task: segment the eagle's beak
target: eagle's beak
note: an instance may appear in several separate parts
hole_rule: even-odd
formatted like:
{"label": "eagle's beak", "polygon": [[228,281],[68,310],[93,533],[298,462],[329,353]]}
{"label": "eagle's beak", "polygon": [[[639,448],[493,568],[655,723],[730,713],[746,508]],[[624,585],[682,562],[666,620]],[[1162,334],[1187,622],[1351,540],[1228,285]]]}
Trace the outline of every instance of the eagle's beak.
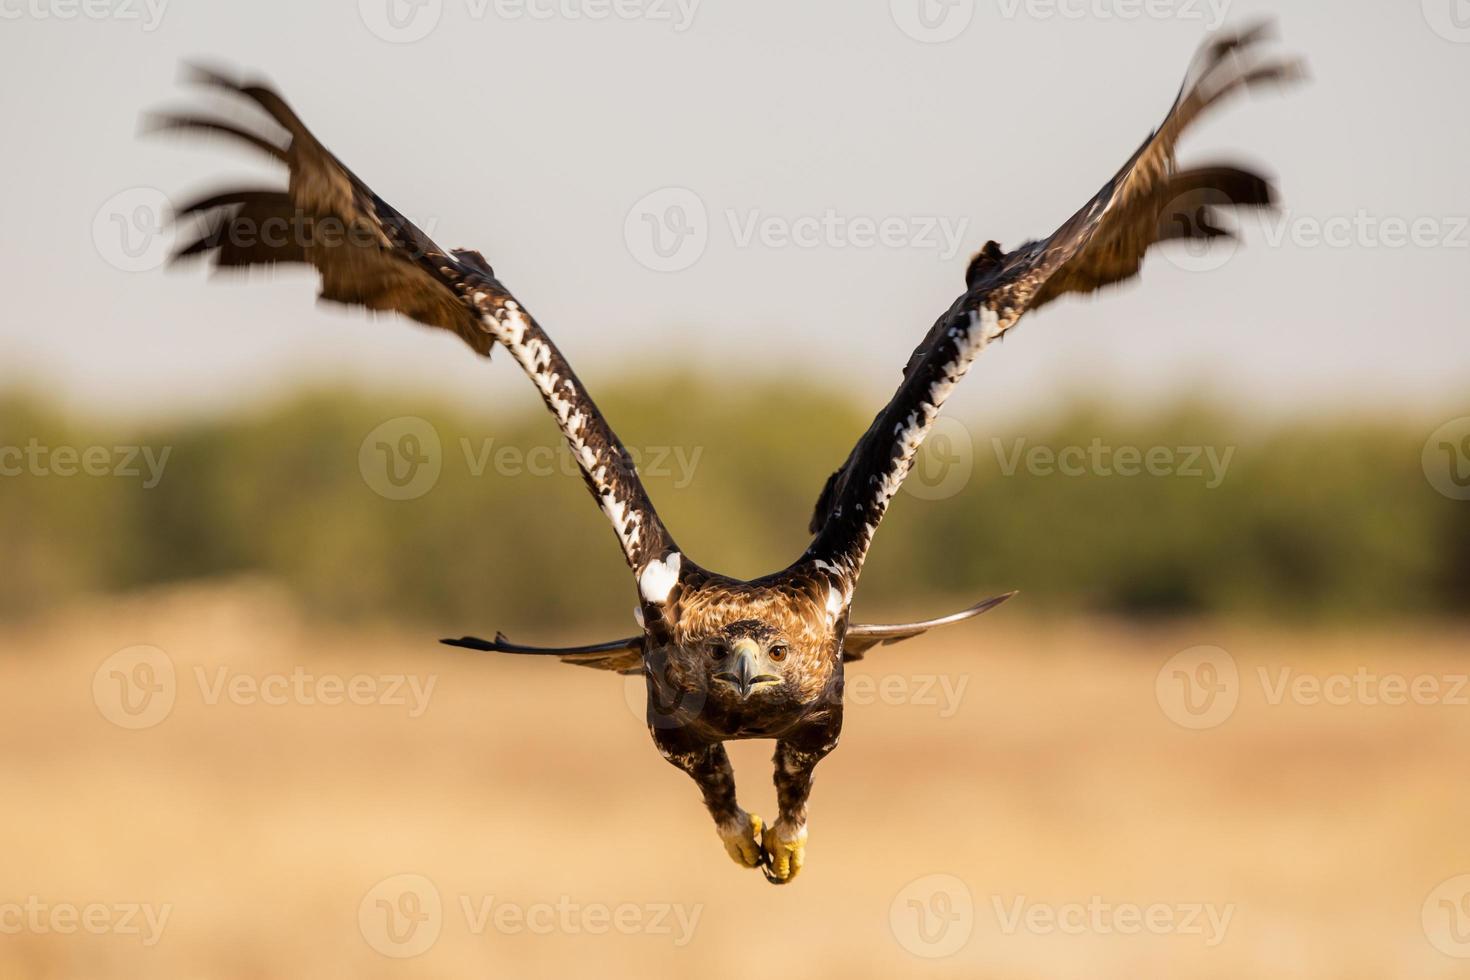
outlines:
{"label": "eagle's beak", "polygon": [[728,683],[735,688],[741,699],[747,698],[756,687],[765,683],[779,682],[780,677],[762,670],[762,653],[757,643],[745,637],[734,642],[727,668],[714,675],[715,679]]}

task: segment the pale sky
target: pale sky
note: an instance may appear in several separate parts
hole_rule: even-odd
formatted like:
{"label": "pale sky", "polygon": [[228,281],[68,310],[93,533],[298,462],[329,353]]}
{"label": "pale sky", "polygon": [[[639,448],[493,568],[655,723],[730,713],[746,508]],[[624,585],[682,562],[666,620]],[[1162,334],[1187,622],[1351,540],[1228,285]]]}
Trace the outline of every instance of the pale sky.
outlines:
{"label": "pale sky", "polygon": [[[1308,56],[1315,81],[1288,93],[1243,99],[1206,121],[1181,147],[1183,163],[1224,158],[1259,164],[1278,177],[1289,211],[1272,222],[1244,216],[1244,246],[1231,256],[1153,255],[1142,282],[1102,297],[1049,307],[984,356],[955,399],[959,411],[1021,411],[1081,387],[1140,398],[1204,390],[1254,411],[1463,409],[1470,386],[1470,233],[1469,18],[1462,0],[1353,3],[1189,0],[271,0],[0,0],[0,116],[5,122],[5,304],[0,319],[0,384],[29,383],[92,410],[121,414],[222,408],[312,380],[438,392],[492,408],[534,404],[508,360],[488,369],[450,338],[395,321],[317,308],[313,276],[293,271],[256,285],[155,268],[168,237],[148,232],[160,194],[179,200],[233,176],[269,174],[266,164],[222,144],[137,136],[140,112],[188,103],[176,79],[181,59],[202,58],[255,70],[271,78],[323,141],[376,190],[446,245],[480,248],[594,389],[630,369],[669,361],[729,375],[776,373],[845,385],[873,407],[886,399],[913,344],[961,289],[967,256],[991,237],[1008,247],[1048,232],[1086,200],[1163,116],[1198,42],[1216,22],[1275,12],[1286,50]],[[684,246],[660,258],[654,231]]]}

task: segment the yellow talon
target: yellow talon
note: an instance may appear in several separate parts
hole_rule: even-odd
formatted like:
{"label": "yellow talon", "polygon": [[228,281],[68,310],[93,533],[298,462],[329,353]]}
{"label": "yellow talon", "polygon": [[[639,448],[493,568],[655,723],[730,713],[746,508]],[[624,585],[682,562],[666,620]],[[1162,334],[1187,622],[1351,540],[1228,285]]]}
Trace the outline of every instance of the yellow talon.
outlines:
{"label": "yellow talon", "polygon": [[804,825],[793,829],[778,822],[762,834],[762,846],[768,856],[769,864],[764,870],[768,880],[776,884],[784,884],[795,878],[803,866],[807,831]]}
{"label": "yellow talon", "polygon": [[764,823],[759,816],[741,811],[738,821],[730,825],[722,825],[718,828],[726,850],[733,860],[744,867],[753,868],[758,867],[762,864],[764,856],[761,844]]}

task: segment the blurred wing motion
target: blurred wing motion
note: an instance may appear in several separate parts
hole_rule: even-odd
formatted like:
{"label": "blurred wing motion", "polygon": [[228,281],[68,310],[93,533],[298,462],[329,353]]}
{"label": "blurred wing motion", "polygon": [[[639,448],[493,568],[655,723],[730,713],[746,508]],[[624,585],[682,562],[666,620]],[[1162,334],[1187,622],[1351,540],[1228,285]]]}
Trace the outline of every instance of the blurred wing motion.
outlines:
{"label": "blurred wing motion", "polygon": [[850,625],[846,633],[843,645],[843,661],[849,662],[863,659],[866,652],[876,646],[894,644],[920,635],[932,629],[968,620],[997,607],[1017,594],[1013,591],[986,600],[965,610],[943,617],[923,622],[898,625]]}
{"label": "blurred wing motion", "polygon": [[946,398],[982,349],[1005,333],[1027,312],[1067,292],[1087,293],[1134,277],[1147,250],[1159,241],[1184,238],[1209,239],[1231,234],[1219,225],[1215,208],[1234,206],[1270,207],[1275,199],[1267,179],[1238,167],[1217,165],[1179,171],[1173,154],[1180,135],[1208,109],[1255,84],[1295,80],[1304,74],[1299,62],[1263,60],[1258,51],[1269,30],[1262,25],[1208,42],[1196,56],[1177,99],[1162,124],[1093,199],[1049,237],[1005,254],[995,242],[988,243],[967,269],[967,290],[937,322],[911,356],[898,390],[823,489],[810,524],[815,537],[803,560],[829,575],[850,595],[876,528],[911,467],[917,451]]}
{"label": "blurred wing motion", "polygon": [[446,645],[479,651],[508,653],[521,655],[556,656],[566,663],[627,674],[641,673],[643,669],[644,635],[592,645],[567,648],[538,648],[512,643],[503,634],[497,633],[494,642],[474,637],[440,640]]}
{"label": "blurred wing motion", "polygon": [[314,137],[281,97],[265,85],[238,83],[212,71],[194,68],[190,81],[220,89],[259,108],[250,122],[189,114],[160,115],[152,120],[157,128],[220,134],[237,139],[285,164],[290,172],[286,189],[237,189],[214,193],[179,209],[178,218],[197,221],[201,233],[175,257],[209,256],[219,268],[306,262],[320,272],[322,299],[382,311],[393,310],[427,325],[452,331],[484,357],[497,342],[506,348],[533,381],[568,442],[590,491],[612,524],[630,566],[639,574],[674,550],[674,544],[648,498],[632,460],[554,343],[500,282],[479,252],[443,249],[364,184]]}
{"label": "blurred wing motion", "polygon": [[[498,632],[493,642],[474,637],[440,640],[445,645],[478,651],[540,656],[554,656],[566,663],[627,674],[642,673],[645,637],[641,635],[592,645],[562,648],[533,647],[514,643]],[[986,600],[962,611],[941,618],[915,623],[896,625],[852,625],[847,629],[843,646],[843,661],[848,662],[862,659],[866,652],[876,646],[894,644],[920,635],[932,629],[969,620],[1000,605],[1018,593],[1013,591]]]}

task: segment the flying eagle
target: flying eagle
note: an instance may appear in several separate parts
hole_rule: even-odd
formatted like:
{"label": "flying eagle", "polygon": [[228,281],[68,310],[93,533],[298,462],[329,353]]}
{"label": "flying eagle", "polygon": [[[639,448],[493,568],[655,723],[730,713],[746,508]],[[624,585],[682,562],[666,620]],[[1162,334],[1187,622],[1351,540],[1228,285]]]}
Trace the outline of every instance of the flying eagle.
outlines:
{"label": "flying eagle", "polygon": [[[849,610],[874,533],[946,399],[980,352],[1007,333],[1027,313],[1066,293],[1089,293],[1136,276],[1145,252],[1160,240],[1229,237],[1216,212],[1223,207],[1274,207],[1272,184],[1249,170],[1222,164],[1179,169],[1175,143],[1204,112],[1254,84],[1298,78],[1301,66],[1261,55],[1265,24],[1210,39],[1194,59],[1180,93],[1161,125],[1098,194],[1051,235],[1008,252],[989,241],[968,266],[964,292],[937,320],[908,359],[899,388],[821,491],[810,526],[812,541],[790,567],[748,582],[705,569],[683,553],[651,503],[631,458],[557,346],[476,251],[443,249],[363,183],[322,144],[272,88],[196,67],[189,79],[239,98],[255,121],[185,113],[155,117],[156,126],[231,136],[280,161],[290,171],[287,186],[217,192],[177,210],[198,233],[176,256],[207,256],[222,269],[289,262],[310,264],[321,274],[321,299],[401,314],[425,324],[452,331],[483,357],[502,346],[528,375],[561,429],[591,494],[609,520],[636,581],[640,635],[581,648],[543,649],[467,637],[445,643],[478,650],[555,656],[577,665],[646,676],[649,731],[662,756],[695,779],[729,856],[783,884],[803,868],[812,770],[839,742],[844,665],[869,651],[984,612],[1010,597],[1004,594],[944,619],[898,626],[850,625]],[[772,738],[779,816],[769,825],[739,806],[725,740]]]}

